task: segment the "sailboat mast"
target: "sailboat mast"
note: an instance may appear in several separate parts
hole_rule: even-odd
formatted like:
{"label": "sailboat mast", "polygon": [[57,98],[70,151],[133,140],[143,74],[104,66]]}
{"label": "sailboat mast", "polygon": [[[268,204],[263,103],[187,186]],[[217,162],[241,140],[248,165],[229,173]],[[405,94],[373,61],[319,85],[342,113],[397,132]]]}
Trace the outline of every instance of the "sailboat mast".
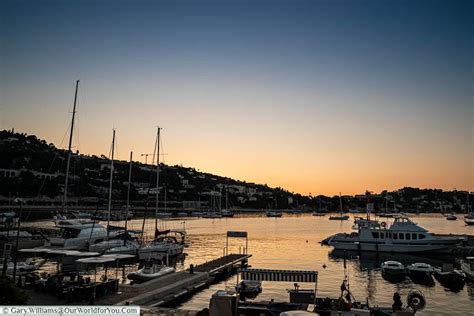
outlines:
{"label": "sailboat mast", "polygon": [[157,139],[156,143],[157,147],[156,149],[157,157],[157,166],[156,173],[157,171],[156,180],[156,198],[155,217],[155,232],[157,231],[158,227],[158,216],[159,196],[159,183],[160,163],[160,132],[161,128],[159,126],[157,129]]}
{"label": "sailboat mast", "polygon": [[225,191],[226,189],[225,193],[226,191],[226,210],[228,210],[228,190],[226,185]]}
{"label": "sailboat mast", "polygon": [[167,208],[167,190],[165,185],[164,190],[164,211],[166,214]]}
{"label": "sailboat mast", "polygon": [[[130,207],[130,196],[131,182],[132,166],[133,152],[130,152],[130,156],[129,173],[128,181],[127,194],[126,212],[125,219],[125,233],[127,233],[128,216]],[[125,240],[124,243],[125,245]]]}
{"label": "sailboat mast", "polygon": [[342,196],[340,191],[340,211],[342,214]]}
{"label": "sailboat mast", "polygon": [[112,190],[113,175],[114,169],[114,157],[115,137],[115,129],[113,129],[112,147],[111,152],[111,156],[110,175],[109,194],[108,203],[107,225],[107,241],[109,237],[110,218],[111,212]]}
{"label": "sailboat mast", "polygon": [[65,182],[64,187],[63,208],[64,211],[67,212],[67,192],[69,176],[70,163],[72,152],[71,150],[72,146],[73,133],[75,116],[76,110],[77,95],[78,91],[79,80],[76,80],[76,85],[74,101],[72,116],[68,148],[68,153],[66,171]]}

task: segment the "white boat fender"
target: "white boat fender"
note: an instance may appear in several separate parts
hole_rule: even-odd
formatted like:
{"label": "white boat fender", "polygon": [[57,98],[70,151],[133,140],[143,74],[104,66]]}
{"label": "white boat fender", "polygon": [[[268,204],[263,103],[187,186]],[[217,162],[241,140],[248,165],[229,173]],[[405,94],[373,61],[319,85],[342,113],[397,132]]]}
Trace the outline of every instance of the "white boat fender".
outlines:
{"label": "white boat fender", "polygon": [[418,311],[424,309],[426,305],[426,301],[424,295],[419,291],[411,291],[407,296],[407,305],[413,309]]}

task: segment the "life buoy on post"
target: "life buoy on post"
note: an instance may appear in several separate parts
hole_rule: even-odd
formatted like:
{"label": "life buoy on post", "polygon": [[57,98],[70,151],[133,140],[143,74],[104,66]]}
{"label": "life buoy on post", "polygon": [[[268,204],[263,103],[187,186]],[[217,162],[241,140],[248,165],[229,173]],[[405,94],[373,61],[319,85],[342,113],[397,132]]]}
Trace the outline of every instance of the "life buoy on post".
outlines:
{"label": "life buoy on post", "polygon": [[426,301],[423,294],[419,291],[411,291],[407,296],[407,305],[416,311],[424,309],[426,305]]}
{"label": "life buoy on post", "polygon": [[387,226],[386,222],[381,222],[381,227],[385,228]]}

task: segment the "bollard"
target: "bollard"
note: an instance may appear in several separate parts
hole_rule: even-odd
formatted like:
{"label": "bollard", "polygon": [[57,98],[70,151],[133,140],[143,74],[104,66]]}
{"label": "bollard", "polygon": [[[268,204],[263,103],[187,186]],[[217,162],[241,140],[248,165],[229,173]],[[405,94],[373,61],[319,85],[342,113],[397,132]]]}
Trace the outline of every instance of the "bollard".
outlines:
{"label": "bollard", "polygon": [[190,269],[190,274],[193,274],[194,272],[194,265],[192,264],[190,264],[190,268],[189,271]]}

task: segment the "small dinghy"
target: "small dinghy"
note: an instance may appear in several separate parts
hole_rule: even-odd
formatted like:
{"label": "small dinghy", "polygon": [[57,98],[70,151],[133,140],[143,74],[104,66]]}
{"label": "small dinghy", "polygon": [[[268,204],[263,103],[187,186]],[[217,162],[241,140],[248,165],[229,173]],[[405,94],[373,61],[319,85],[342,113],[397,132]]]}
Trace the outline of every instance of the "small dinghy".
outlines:
{"label": "small dinghy", "polygon": [[446,219],[449,220],[457,220],[457,216],[453,213],[450,213],[446,215]]}
{"label": "small dinghy", "polygon": [[175,272],[174,268],[162,264],[152,263],[146,263],[144,267],[135,272],[130,273],[127,278],[134,281],[147,281]]}
{"label": "small dinghy", "polygon": [[427,285],[434,285],[434,282],[432,276],[434,270],[431,265],[424,263],[414,263],[407,266],[407,269],[409,273],[410,277],[415,283],[419,283]]}
{"label": "small dinghy", "polygon": [[399,276],[404,275],[406,270],[403,264],[397,261],[386,261],[381,264],[382,273],[386,275]]}
{"label": "small dinghy", "polygon": [[452,265],[443,265],[443,268],[434,268],[434,277],[440,284],[449,289],[460,289],[464,286],[465,280],[463,273],[461,271],[454,269]]}

